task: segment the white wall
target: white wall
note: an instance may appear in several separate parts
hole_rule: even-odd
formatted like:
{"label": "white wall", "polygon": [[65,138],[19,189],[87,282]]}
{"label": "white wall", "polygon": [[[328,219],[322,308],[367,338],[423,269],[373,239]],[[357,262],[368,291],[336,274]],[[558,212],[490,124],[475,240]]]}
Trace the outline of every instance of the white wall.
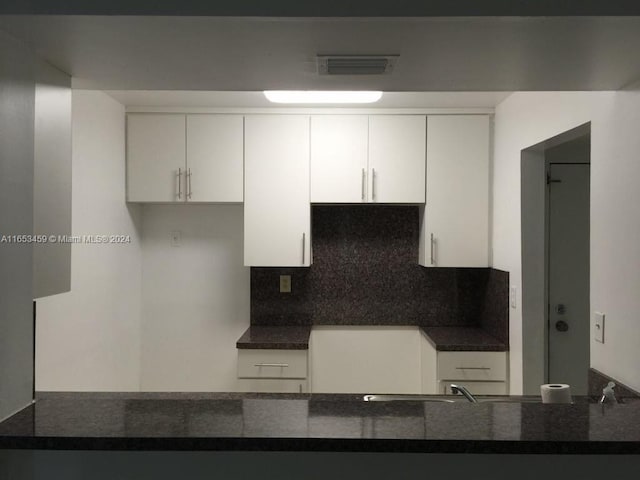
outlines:
{"label": "white wall", "polygon": [[140,221],[140,207],[125,205],[125,120],[124,107],[102,92],[75,90],[72,96],[72,231],[74,235],[129,235],[132,242],[121,244],[72,244],[71,292],[40,299],[37,303],[36,353],[36,390],[115,391],[135,391],[139,389],[140,373],[141,254],[139,234],[136,226]]}
{"label": "white wall", "polygon": [[[33,231],[34,89],[33,55],[26,46],[0,32],[0,235],[30,235]],[[33,382],[32,261],[31,244],[19,243],[0,243],[0,420],[31,403]]]}
{"label": "white wall", "polygon": [[[237,354],[235,343],[249,325],[249,268],[243,267],[243,205],[145,205],[143,215],[143,270],[142,361],[141,390],[146,391],[232,391],[236,389],[236,364]],[[181,246],[171,247],[171,234],[174,230],[181,233]]]}
{"label": "white wall", "polygon": [[[72,134],[72,102],[71,77],[44,61],[38,61],[36,66],[34,163],[34,235],[70,235],[72,222]],[[33,244],[34,281],[33,286],[33,297],[38,298],[70,291],[71,279],[71,244],[46,242]]]}
{"label": "white wall", "polygon": [[[591,362],[593,367],[636,389],[640,389],[640,371],[636,368],[640,360],[640,278],[640,218],[636,209],[640,202],[640,163],[637,159],[640,147],[640,92],[522,92],[513,94],[497,106],[495,118],[495,131],[493,213],[493,267],[510,271],[511,284],[521,287],[520,176],[521,150],[591,120],[591,310],[606,312],[606,343],[602,345],[591,340]],[[510,330],[511,394],[522,392],[522,315],[519,300],[517,309],[511,309]]]}

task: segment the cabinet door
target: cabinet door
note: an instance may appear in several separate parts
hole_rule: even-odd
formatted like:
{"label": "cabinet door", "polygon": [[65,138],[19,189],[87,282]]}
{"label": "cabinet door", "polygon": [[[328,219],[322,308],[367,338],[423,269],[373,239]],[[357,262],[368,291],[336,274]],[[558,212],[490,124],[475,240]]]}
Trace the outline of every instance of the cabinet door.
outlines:
{"label": "cabinet door", "polygon": [[422,389],[420,365],[420,339],[417,327],[359,326],[314,326],[311,334],[310,367],[311,391],[315,393],[401,394],[420,394]]}
{"label": "cabinet door", "polygon": [[239,115],[187,115],[187,167],[188,171],[187,184],[187,202],[243,202],[243,117]]}
{"label": "cabinet door", "polygon": [[130,114],[127,118],[127,200],[133,202],[166,202],[185,201],[185,152],[186,148],[185,121],[185,115],[173,114]]}
{"label": "cabinet door", "polygon": [[364,115],[319,115],[311,117],[311,202],[324,203],[357,203],[366,201],[366,187],[368,151],[368,117]]}
{"label": "cabinet door", "polygon": [[246,266],[310,266],[310,259],[309,145],[309,115],[252,115],[245,117],[245,152],[244,259]]}
{"label": "cabinet door", "polygon": [[490,130],[489,115],[443,115],[428,117],[427,134],[427,198],[421,232],[421,247],[420,264],[425,266],[446,267],[488,267],[488,246],[489,153],[489,140]]}
{"label": "cabinet door", "polygon": [[380,203],[425,203],[425,153],[426,131],[426,117],[421,115],[374,115],[369,117],[369,201]]}

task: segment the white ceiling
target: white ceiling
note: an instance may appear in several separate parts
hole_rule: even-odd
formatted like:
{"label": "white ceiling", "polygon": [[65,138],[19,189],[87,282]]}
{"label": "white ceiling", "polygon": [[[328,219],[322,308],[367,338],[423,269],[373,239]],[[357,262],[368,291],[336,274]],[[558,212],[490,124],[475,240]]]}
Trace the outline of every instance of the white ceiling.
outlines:
{"label": "white ceiling", "polygon": [[[286,105],[277,105],[270,102],[265,98],[262,92],[185,91],[173,91],[157,90],[151,91],[129,90],[108,90],[107,93],[122,104],[129,107],[207,108],[261,108],[286,107]],[[493,108],[511,93],[509,92],[384,92],[383,96],[378,102],[368,105],[358,105],[358,107],[389,108]],[[307,105],[315,107],[318,105]]]}
{"label": "white ceiling", "polygon": [[[372,89],[388,91],[499,91],[530,90],[605,90],[618,89],[640,78],[640,17],[567,17],[383,18],[280,18],[97,16],[27,16],[0,16],[0,27],[29,43],[46,59],[74,77],[74,87],[112,90],[194,90],[259,91],[265,89]],[[318,76],[314,60],[317,54],[400,54],[394,73],[387,76]]]}

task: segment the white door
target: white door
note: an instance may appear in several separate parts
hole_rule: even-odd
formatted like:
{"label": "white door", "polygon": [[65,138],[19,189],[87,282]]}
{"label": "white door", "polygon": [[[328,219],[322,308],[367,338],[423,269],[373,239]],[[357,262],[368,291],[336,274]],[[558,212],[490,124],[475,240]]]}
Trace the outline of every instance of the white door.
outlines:
{"label": "white door", "polygon": [[589,249],[590,225],[589,227],[590,168],[589,164],[553,164],[550,166],[548,243],[549,332],[548,336],[549,346],[549,383],[570,383],[573,395],[586,395],[589,365],[589,343],[590,321],[589,280],[590,262]]}
{"label": "white door", "polygon": [[310,241],[309,160],[309,115],[251,115],[245,117],[245,190],[244,213],[244,262],[246,266],[309,266],[311,262]]}
{"label": "white door", "polygon": [[489,248],[488,242],[489,160],[489,143],[490,131],[489,117],[485,115],[434,115],[427,118],[427,162],[426,203],[421,231],[420,264],[424,266],[443,267],[487,267]]}
{"label": "white door", "polygon": [[243,135],[243,115],[187,115],[187,201],[194,202],[243,202],[243,158],[244,154]]}
{"label": "white door", "polygon": [[319,115],[311,117],[311,203],[353,203],[366,202],[367,167],[368,153],[368,117],[364,115]]}
{"label": "white door", "polygon": [[425,161],[426,119],[425,115],[371,115],[369,119],[369,178],[368,201],[379,203],[425,203]]}
{"label": "white door", "polygon": [[184,201],[186,196],[185,185],[185,155],[186,147],[185,124],[185,115],[175,114],[128,114],[127,119],[127,200],[133,202],[169,202]]}

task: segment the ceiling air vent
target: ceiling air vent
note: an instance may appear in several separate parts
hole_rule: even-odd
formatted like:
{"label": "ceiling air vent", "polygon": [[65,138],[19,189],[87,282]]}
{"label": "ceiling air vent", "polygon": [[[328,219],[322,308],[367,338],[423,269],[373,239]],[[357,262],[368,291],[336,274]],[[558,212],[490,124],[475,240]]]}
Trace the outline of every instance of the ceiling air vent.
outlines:
{"label": "ceiling air vent", "polygon": [[317,55],[318,73],[322,75],[379,75],[391,73],[397,61],[399,55]]}

